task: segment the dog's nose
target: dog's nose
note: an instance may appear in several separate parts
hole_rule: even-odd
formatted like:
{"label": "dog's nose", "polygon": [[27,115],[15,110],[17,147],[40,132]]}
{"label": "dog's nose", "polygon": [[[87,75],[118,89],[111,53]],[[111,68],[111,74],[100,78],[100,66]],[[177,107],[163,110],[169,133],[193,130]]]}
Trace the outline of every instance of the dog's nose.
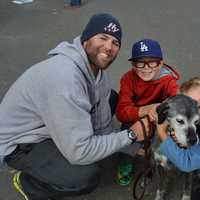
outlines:
{"label": "dog's nose", "polygon": [[197,142],[197,135],[194,129],[190,127],[189,129],[188,127],[188,134],[189,144],[192,145],[196,144]]}

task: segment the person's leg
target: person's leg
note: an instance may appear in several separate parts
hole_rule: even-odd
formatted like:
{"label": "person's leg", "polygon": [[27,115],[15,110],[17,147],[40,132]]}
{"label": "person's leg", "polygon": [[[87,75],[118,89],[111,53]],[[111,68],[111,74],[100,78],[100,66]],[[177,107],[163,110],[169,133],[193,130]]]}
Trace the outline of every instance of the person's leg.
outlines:
{"label": "person's leg", "polygon": [[67,9],[80,8],[81,4],[81,0],[71,0],[70,3],[64,1],[64,8]]}
{"label": "person's leg", "polygon": [[84,193],[89,192],[96,188],[98,184],[99,180],[99,168],[97,164],[88,165],[84,166],[78,165],[72,165],[64,158],[55,145],[52,140],[49,139],[36,144],[24,144],[18,145],[17,149],[11,154],[5,158],[7,165],[11,167],[21,171],[20,180],[23,189],[25,193],[29,196],[31,200],[44,200],[52,198],[62,197],[70,195],[78,195]]}
{"label": "person's leg", "polygon": [[73,6],[81,6],[81,0],[71,0],[70,5]]}

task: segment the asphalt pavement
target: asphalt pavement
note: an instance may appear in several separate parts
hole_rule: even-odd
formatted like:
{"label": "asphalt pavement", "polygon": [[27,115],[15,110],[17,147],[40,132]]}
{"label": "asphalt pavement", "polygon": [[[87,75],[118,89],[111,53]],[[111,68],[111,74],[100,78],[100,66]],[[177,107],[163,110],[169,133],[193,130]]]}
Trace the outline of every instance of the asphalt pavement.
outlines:
{"label": "asphalt pavement", "polygon": [[[103,12],[107,12],[112,14],[118,18],[122,25],[123,31],[123,37],[121,50],[117,59],[108,70],[111,78],[113,88],[118,90],[119,86],[119,80],[122,74],[126,72],[130,67],[128,60],[133,42],[145,38],[151,38],[159,41],[164,53],[164,59],[166,63],[176,68],[181,74],[181,82],[191,77],[200,75],[200,36],[200,15],[199,13],[200,1],[188,0],[127,0],[83,0],[83,4],[80,9],[72,10],[65,10],[63,7],[63,1],[53,0],[36,0],[32,3],[20,5],[12,3],[11,0],[0,0],[0,101],[9,87],[16,79],[22,73],[33,64],[45,59],[49,50],[53,48],[62,41],[72,41],[74,37],[80,34],[91,16],[96,13]],[[109,200],[114,199],[118,200],[127,199],[132,199],[131,187],[122,187],[117,185],[114,181],[114,175],[117,157],[113,156],[100,163],[103,169],[101,182],[96,191],[90,194],[78,197],[66,197],[66,199],[83,200]],[[12,172],[0,172],[0,200],[21,200],[20,196],[15,192],[11,184]],[[152,200],[151,190],[150,188],[144,200]]]}

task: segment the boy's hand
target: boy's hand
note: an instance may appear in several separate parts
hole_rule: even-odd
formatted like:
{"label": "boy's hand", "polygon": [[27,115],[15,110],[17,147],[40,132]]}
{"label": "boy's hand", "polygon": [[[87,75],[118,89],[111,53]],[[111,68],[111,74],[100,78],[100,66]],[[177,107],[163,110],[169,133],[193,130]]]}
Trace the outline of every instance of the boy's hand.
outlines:
{"label": "boy's hand", "polygon": [[156,108],[161,104],[159,103],[154,103],[156,104],[152,104],[145,106],[143,106],[139,108],[139,117],[144,117],[142,116],[148,115],[150,119],[151,122],[153,122],[157,121],[157,115]]}
{"label": "boy's hand", "polygon": [[[165,123],[159,124],[157,124],[157,131],[158,137],[159,137],[161,141],[165,141],[169,136],[168,131],[168,124],[164,122]],[[176,137],[175,132],[171,132],[171,133],[170,135],[173,140],[179,147],[183,148],[187,148],[187,146],[179,143]]]}
{"label": "boy's hand", "polygon": [[[144,139],[143,130],[140,122],[138,121],[134,123],[130,128],[137,136],[137,141],[143,141]],[[142,118],[144,119],[141,119],[144,123],[147,133],[148,136],[149,132],[149,127],[147,118]]]}
{"label": "boy's hand", "polygon": [[155,125],[157,126],[157,132],[158,136],[162,142],[163,141],[166,140],[168,136],[168,124],[164,122],[165,123]]}
{"label": "boy's hand", "polygon": [[183,148],[187,148],[187,145],[179,143],[179,142],[175,134],[175,132],[171,132],[170,135],[175,143],[180,147]]}

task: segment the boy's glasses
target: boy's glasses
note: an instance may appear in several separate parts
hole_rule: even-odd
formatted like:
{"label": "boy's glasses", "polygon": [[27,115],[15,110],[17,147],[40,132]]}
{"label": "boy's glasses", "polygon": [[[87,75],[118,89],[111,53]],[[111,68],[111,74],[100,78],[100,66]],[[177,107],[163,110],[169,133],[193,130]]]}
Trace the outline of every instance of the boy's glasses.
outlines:
{"label": "boy's glasses", "polygon": [[159,66],[161,61],[159,60],[151,60],[149,61],[136,61],[135,60],[134,65],[136,68],[140,68],[140,69],[145,67],[146,64],[149,68],[153,69]]}

